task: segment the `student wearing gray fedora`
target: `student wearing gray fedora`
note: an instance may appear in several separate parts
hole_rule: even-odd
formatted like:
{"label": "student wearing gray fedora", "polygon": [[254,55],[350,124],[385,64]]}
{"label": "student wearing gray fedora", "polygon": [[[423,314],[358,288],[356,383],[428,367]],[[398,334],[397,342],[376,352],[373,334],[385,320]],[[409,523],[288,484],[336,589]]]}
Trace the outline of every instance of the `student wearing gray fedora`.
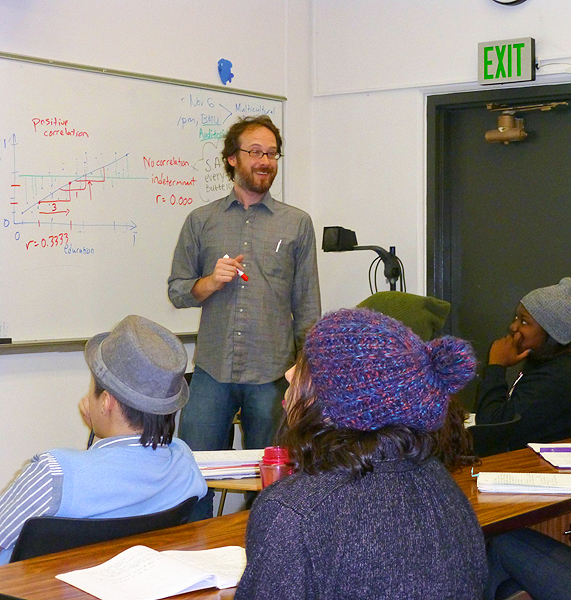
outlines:
{"label": "student wearing gray fedora", "polygon": [[173,507],[191,496],[204,497],[207,487],[188,446],[181,440],[173,437],[176,413],[188,401],[188,387],[184,378],[187,362],[187,354],[180,340],[165,328],[141,316],[128,316],[110,332],[96,335],[86,345],[85,356],[92,375],[88,392],[79,404],[82,417],[98,439],[88,450],[54,449],[35,456],[21,474],[0,498],[0,565],[8,562],[23,523],[30,517],[42,515],[82,518],[110,518],[149,514]]}

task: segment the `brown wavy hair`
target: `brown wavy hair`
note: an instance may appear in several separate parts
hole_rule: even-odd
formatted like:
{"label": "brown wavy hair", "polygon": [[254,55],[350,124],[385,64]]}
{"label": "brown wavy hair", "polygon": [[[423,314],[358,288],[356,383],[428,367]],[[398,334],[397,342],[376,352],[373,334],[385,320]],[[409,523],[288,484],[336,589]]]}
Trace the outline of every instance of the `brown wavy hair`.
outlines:
{"label": "brown wavy hair", "polygon": [[449,471],[454,471],[464,466],[478,464],[479,460],[473,453],[472,439],[464,426],[466,413],[460,402],[452,397],[443,428],[435,432],[421,432],[405,426],[388,426],[372,431],[365,431],[338,427],[324,418],[319,400],[316,396],[312,383],[308,361],[303,350],[299,355],[295,373],[291,384],[286,394],[287,414],[281,425],[277,438],[279,444],[288,448],[295,470],[314,475],[322,471],[343,470],[357,480],[373,470],[373,458],[387,458],[385,442],[391,442],[396,449],[399,457],[417,462],[422,462],[432,457],[440,459]]}
{"label": "brown wavy hair", "polygon": [[270,130],[274,135],[276,139],[277,149],[276,151],[281,154],[282,144],[282,139],[279,130],[267,114],[255,117],[246,117],[240,119],[230,127],[225,137],[222,155],[225,170],[231,180],[234,181],[235,167],[228,162],[228,158],[237,154],[241,144],[240,137],[247,129],[254,129],[258,127],[264,127]]}

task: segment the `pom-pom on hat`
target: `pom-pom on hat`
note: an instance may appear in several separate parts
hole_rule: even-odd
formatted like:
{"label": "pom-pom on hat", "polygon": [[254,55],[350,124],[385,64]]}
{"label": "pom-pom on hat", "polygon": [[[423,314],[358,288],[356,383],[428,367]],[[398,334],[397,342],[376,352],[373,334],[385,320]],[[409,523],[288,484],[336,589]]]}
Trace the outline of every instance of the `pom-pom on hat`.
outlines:
{"label": "pom-pom on hat", "polygon": [[475,375],[476,361],[473,350],[469,343],[449,336],[437,339],[425,344],[416,334],[400,322],[383,314],[364,309],[343,309],[324,316],[308,333],[304,348],[307,358],[317,401],[321,404],[324,418],[339,427],[368,431],[391,425],[403,425],[419,431],[435,431],[443,425],[451,394],[461,389]]}
{"label": "pom-pom on hat", "polygon": [[188,386],[184,377],[188,359],[184,346],[176,336],[164,327],[141,316],[131,315],[122,320],[112,331],[96,335],[87,342],[85,350],[86,361],[95,379],[101,386],[124,404],[145,413],[164,415],[173,413],[186,404],[189,394]]}
{"label": "pom-pom on hat", "polygon": [[565,345],[571,343],[571,277],[565,277],[556,285],[536,289],[527,294],[520,302],[540,326],[554,339],[559,343]]}

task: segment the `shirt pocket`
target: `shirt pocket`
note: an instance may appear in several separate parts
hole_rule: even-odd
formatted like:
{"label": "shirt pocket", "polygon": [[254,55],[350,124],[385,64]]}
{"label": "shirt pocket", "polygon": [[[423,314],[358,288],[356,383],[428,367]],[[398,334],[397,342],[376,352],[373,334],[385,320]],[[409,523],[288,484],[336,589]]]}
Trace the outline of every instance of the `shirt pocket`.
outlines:
{"label": "shirt pocket", "polygon": [[295,268],[294,259],[294,240],[289,240],[277,237],[276,239],[267,239],[265,243],[264,253],[263,270],[264,274],[271,278],[277,278],[285,280],[292,280]]}

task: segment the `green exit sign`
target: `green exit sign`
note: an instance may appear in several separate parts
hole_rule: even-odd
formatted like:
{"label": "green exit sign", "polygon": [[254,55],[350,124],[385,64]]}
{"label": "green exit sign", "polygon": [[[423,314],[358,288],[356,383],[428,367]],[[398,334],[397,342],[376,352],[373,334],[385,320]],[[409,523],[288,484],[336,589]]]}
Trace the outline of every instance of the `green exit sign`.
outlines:
{"label": "green exit sign", "polygon": [[478,80],[480,84],[484,85],[522,81],[535,81],[535,40],[529,37],[515,39],[478,43]]}

